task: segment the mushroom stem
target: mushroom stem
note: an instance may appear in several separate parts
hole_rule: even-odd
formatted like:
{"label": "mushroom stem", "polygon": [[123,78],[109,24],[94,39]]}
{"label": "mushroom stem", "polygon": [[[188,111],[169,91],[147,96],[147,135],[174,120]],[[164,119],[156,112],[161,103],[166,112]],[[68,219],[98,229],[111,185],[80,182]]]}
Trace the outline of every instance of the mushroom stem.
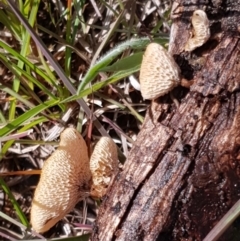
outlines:
{"label": "mushroom stem", "polygon": [[194,83],[196,81],[192,80],[188,80],[183,78],[180,80],[180,85],[186,88],[190,88]]}
{"label": "mushroom stem", "polygon": [[170,97],[176,106],[178,110],[180,105],[179,102],[174,96],[172,92],[172,90],[170,93]]}

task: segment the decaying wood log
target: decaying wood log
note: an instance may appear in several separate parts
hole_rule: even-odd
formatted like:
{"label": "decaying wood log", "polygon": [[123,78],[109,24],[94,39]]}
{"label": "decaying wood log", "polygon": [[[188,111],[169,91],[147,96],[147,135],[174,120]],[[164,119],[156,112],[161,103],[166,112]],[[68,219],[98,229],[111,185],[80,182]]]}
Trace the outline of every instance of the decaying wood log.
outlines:
{"label": "decaying wood log", "polygon": [[[179,86],[173,90],[173,94],[180,103],[178,110],[168,95],[162,97],[152,102],[141,130],[125,164],[123,171],[116,176],[101,206],[91,240],[109,241],[114,240],[142,240],[146,241],[157,240],[202,240],[213,227],[240,197],[240,54],[240,41],[239,37],[240,29],[240,0],[210,0],[206,1],[196,0],[176,0],[173,4],[171,16],[173,20],[170,45],[170,50],[180,67],[184,78],[195,81],[189,90]],[[190,18],[195,9],[204,9],[210,21],[211,31],[211,37],[204,45],[189,53],[182,51],[190,35]],[[220,240],[230,240],[228,236],[223,236]]]}

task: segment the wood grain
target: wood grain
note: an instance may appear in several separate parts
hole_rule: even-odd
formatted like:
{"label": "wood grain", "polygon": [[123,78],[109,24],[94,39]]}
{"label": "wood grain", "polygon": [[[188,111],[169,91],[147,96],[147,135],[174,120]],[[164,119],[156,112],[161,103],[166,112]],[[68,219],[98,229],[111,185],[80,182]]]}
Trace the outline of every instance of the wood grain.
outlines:
{"label": "wood grain", "polygon": [[[174,2],[172,9],[173,24],[171,33],[170,50],[181,69],[182,75],[186,79],[195,81],[189,90],[179,86],[173,90],[173,94],[181,104],[176,108],[168,94],[152,102],[141,130],[124,166],[124,170],[116,176],[101,206],[91,240],[102,240],[106,241],[115,240],[147,240],[191,240],[198,241],[202,240],[212,228],[240,197],[240,108],[240,94],[239,90],[240,78],[240,44],[239,40],[240,0],[234,1],[208,1],[209,4],[205,6],[211,28],[211,38],[206,44],[190,53],[182,52],[189,36],[190,18],[194,10],[205,8],[200,3],[196,6],[196,1],[179,0]],[[229,240],[229,233],[220,240]]]}

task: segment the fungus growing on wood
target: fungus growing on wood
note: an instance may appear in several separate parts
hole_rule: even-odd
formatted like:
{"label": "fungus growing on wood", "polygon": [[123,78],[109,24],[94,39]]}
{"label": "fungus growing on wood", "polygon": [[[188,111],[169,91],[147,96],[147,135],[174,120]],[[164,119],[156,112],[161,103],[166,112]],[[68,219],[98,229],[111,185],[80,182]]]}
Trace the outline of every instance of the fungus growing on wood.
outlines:
{"label": "fungus growing on wood", "polygon": [[91,196],[95,197],[96,198],[100,198],[104,196],[107,190],[107,188],[112,178],[116,173],[118,170],[118,158],[117,149],[116,145],[111,138],[105,137],[101,137],[101,138],[96,145],[92,154],[90,161],[90,169],[92,174],[92,178],[93,184],[91,190]]}
{"label": "fungus growing on wood", "polygon": [[173,57],[169,54],[165,48],[160,45],[156,43],[150,43],[147,47],[145,52],[143,58],[140,70],[140,79],[141,93],[144,99],[155,99],[168,93],[175,87],[180,84],[180,70]]}
{"label": "fungus growing on wood", "polygon": [[189,39],[185,46],[185,51],[189,51],[190,52],[201,46],[205,43],[206,43],[210,36],[209,20],[206,14],[203,10],[196,10],[193,12],[192,21],[193,31],[192,35]]}
{"label": "fungus growing on wood", "polygon": [[73,128],[67,128],[61,133],[59,146],[55,152],[46,160],[43,166],[40,180],[36,188],[32,204],[31,213],[31,223],[34,230],[40,233],[47,231],[66,215],[67,213],[71,211],[79,200],[84,198],[89,195],[91,184],[91,174],[89,166],[89,160],[86,143],[80,134]]}

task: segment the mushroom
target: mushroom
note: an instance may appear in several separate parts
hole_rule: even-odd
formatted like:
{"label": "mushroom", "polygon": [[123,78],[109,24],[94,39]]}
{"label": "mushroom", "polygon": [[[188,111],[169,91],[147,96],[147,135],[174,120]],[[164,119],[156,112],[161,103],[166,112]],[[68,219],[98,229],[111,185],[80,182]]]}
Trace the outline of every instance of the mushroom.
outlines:
{"label": "mushroom", "polygon": [[193,32],[193,36],[189,38],[189,39],[185,46],[185,51],[189,51],[190,52],[201,46],[205,43],[207,42],[207,41],[210,37],[210,33],[209,22],[208,18],[206,14],[203,10],[195,10],[193,13],[192,20]]}
{"label": "mushroom", "polygon": [[90,169],[92,174],[92,178],[93,184],[91,188],[91,196],[96,198],[100,198],[104,196],[106,194],[107,188],[113,176],[117,173],[118,169],[118,158],[117,149],[116,145],[111,138],[107,137],[101,137],[99,141],[97,143],[90,159]]}
{"label": "mushroom", "polygon": [[147,47],[142,60],[140,71],[140,79],[141,93],[144,99],[155,99],[168,93],[175,87],[180,84],[180,70],[173,57],[169,54],[165,48],[160,45],[156,43],[150,43]]}
{"label": "mushroom", "polygon": [[91,183],[91,174],[89,166],[89,160],[86,143],[78,131],[73,128],[67,128],[61,133],[59,146],[45,162],[42,169],[40,180],[36,188],[32,204],[31,213],[31,223],[34,230],[40,233],[47,231],[72,210],[78,201],[88,196],[90,191]]}

